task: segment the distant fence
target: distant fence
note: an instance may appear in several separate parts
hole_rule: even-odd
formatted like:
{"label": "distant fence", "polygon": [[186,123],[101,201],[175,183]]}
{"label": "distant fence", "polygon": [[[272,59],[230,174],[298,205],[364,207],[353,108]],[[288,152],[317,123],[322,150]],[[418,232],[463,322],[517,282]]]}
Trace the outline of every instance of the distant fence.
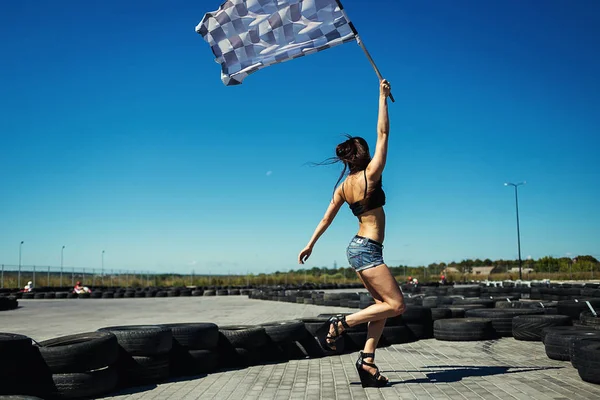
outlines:
{"label": "distant fence", "polygon": [[101,286],[106,287],[195,286],[217,285],[230,286],[257,285],[266,284],[277,285],[337,282],[341,283],[358,282],[358,278],[354,276],[344,276],[340,274],[314,276],[305,272],[286,272],[234,274],[197,274],[193,271],[187,274],[167,273],[159,273],[148,271],[138,271],[117,269],[81,268],[66,266],[62,267],[46,266],[16,265],[0,264],[0,289],[22,289],[30,280],[35,288],[48,287],[73,287],[79,280],[84,286],[95,287]]}
{"label": "distant fence", "polygon": [[86,286],[102,286],[127,287],[134,284],[150,286],[151,284],[156,285],[156,274],[146,271],[137,271],[110,269],[92,269],[69,267],[35,266],[23,265],[20,267],[17,265],[12,265],[0,264],[0,288],[23,288],[30,280],[34,287],[42,286],[55,287],[72,287],[79,281]]}

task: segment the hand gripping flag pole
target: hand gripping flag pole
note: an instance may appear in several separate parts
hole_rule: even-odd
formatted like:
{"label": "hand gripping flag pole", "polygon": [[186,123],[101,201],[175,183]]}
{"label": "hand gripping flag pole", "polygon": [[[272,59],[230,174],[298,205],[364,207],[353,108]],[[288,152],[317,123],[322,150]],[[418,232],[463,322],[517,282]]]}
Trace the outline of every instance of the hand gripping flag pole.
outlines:
{"label": "hand gripping flag pole", "polygon": [[[383,78],[379,70],[367,49],[366,48],[359,35],[359,34],[354,25],[349,18],[340,0],[335,0],[339,7],[344,17],[348,22],[349,26],[353,32],[355,36],[358,45],[361,47],[369,61],[373,67],[380,81],[384,79]],[[389,96],[391,101],[395,102],[393,95],[390,90]]]}

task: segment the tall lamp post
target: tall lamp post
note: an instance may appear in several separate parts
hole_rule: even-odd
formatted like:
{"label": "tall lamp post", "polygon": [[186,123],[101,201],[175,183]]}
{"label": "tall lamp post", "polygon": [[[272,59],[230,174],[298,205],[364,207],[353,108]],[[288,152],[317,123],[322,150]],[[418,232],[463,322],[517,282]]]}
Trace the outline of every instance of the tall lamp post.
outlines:
{"label": "tall lamp post", "polygon": [[60,278],[60,287],[64,286],[63,285],[63,266],[64,254],[64,250],[66,246],[64,244],[61,249],[61,261]]}
{"label": "tall lamp post", "polygon": [[526,184],[525,180],[524,182],[518,183],[517,184],[511,183],[504,183],[505,186],[514,186],[515,196],[516,211],[517,229],[518,246],[519,268],[519,279],[522,280],[522,262],[521,257],[520,234],[519,222],[518,201],[518,186],[520,186]]}
{"label": "tall lamp post", "polygon": [[101,272],[102,282],[102,286],[104,283],[103,284],[104,275],[104,254],[105,252],[106,251],[102,250],[102,257]]}
{"label": "tall lamp post", "polygon": [[20,290],[21,286],[21,262],[22,250],[22,246],[24,243],[24,241],[21,241],[19,247],[19,260],[18,279],[18,287]]}

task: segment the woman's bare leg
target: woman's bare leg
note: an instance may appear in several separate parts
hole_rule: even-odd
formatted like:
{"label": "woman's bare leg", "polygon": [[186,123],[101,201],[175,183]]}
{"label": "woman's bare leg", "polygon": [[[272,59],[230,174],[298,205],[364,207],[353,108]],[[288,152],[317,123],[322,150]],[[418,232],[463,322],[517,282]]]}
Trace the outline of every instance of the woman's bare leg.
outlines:
{"label": "woman's bare leg", "polygon": [[[405,308],[403,296],[395,279],[386,264],[364,270],[357,273],[366,288],[373,297],[375,304],[368,307],[356,313],[346,316],[346,321],[349,326],[354,326],[368,321],[368,335],[363,352],[366,353],[374,353],[384,328],[386,319],[402,314]],[[364,369],[374,374],[376,369],[364,365]],[[364,358],[365,362],[373,363],[373,358]],[[338,327],[339,332],[343,332],[343,326],[339,322]],[[330,328],[330,335],[334,335],[333,328]]]}

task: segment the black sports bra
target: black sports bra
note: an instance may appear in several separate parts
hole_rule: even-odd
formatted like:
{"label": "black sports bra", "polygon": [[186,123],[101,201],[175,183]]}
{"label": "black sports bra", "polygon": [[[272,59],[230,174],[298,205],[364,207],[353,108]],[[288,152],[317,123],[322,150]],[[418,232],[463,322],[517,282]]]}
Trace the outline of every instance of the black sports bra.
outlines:
{"label": "black sports bra", "polygon": [[[369,193],[367,193],[368,185],[366,175],[366,168],[364,172],[365,183],[364,198],[349,205],[350,208],[355,216],[358,216],[366,212],[385,205],[385,194],[382,188],[382,182],[381,177],[375,185],[374,189]],[[345,199],[344,186],[343,188],[344,183],[342,183],[342,192]]]}

